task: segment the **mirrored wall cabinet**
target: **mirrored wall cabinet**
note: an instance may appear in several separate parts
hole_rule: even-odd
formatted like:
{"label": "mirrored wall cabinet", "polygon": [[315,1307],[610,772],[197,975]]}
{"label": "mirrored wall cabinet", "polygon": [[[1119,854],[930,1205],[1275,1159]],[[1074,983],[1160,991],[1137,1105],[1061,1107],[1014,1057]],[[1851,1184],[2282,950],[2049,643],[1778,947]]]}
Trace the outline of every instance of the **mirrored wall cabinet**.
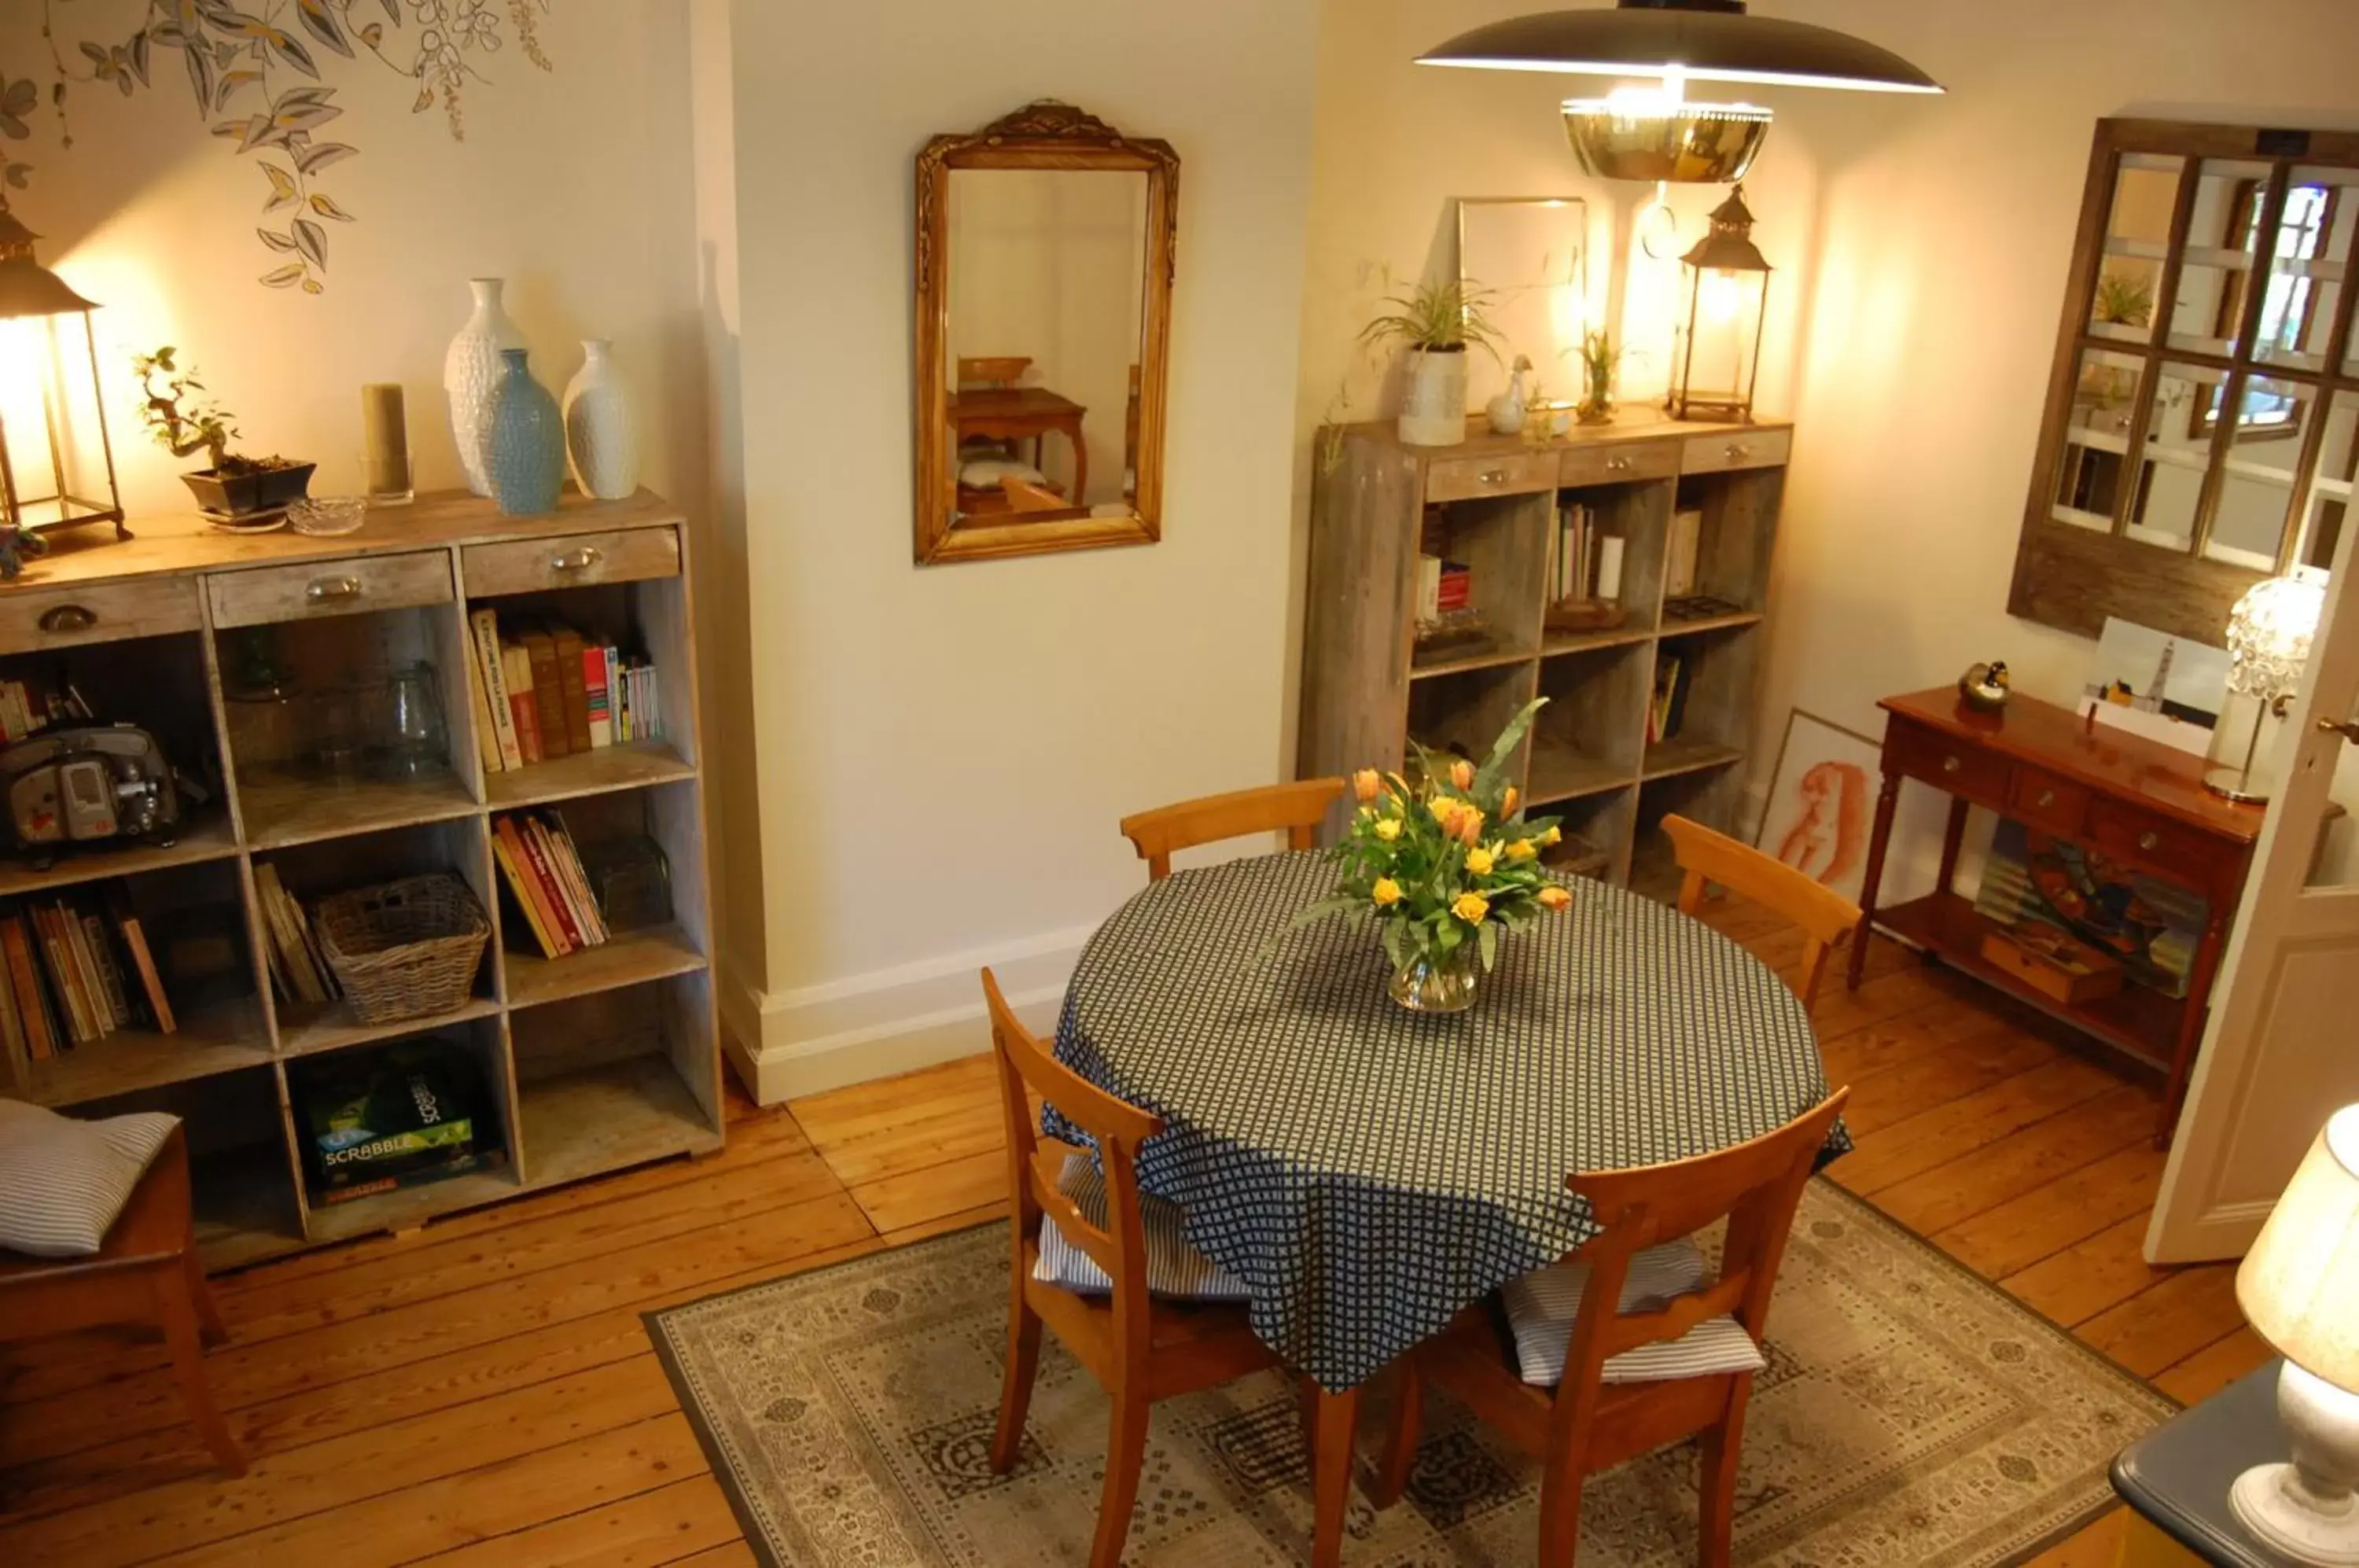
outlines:
{"label": "mirrored wall cabinet", "polygon": [[2347,278],[2359,221],[2359,135],[2114,119],[2098,126],[2009,606],[2015,615],[2094,637],[2112,615],[2217,644],[2233,604],[2256,581],[2299,564],[2329,564],[2350,506],[2359,447],[2359,355],[2351,342],[2354,291]]}

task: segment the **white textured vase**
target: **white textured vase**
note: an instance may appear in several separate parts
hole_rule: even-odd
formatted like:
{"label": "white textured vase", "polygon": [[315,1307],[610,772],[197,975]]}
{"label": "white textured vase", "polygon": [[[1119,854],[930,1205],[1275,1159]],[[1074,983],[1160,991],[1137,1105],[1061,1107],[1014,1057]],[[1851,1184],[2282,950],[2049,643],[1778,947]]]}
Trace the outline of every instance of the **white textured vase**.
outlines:
{"label": "white textured vase", "polygon": [[1398,422],[1398,437],[1406,444],[1425,446],[1456,445],[1466,440],[1467,355],[1462,346],[1448,350],[1411,349],[1408,356],[1406,396]]}
{"label": "white textured vase", "polygon": [[474,301],[473,314],[451,343],[446,355],[444,382],[454,441],[472,491],[480,495],[492,495],[489,453],[494,391],[502,373],[501,351],[527,347],[525,337],[505,310],[502,299],[503,278],[476,278],[469,280]]}
{"label": "white textured vase", "polygon": [[562,402],[567,448],[574,480],[584,494],[601,500],[625,499],[636,492],[638,474],[638,423],[631,397],[613,365],[608,340],[583,340],[584,363],[564,390]]}

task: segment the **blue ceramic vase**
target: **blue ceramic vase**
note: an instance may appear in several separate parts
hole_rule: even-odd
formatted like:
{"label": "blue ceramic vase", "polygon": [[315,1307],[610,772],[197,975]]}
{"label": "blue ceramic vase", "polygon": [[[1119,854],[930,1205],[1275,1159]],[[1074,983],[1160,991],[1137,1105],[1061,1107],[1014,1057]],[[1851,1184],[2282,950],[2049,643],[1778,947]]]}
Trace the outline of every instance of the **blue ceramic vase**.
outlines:
{"label": "blue ceramic vase", "polygon": [[527,367],[527,351],[520,347],[501,350],[502,374],[493,391],[488,453],[492,492],[499,511],[507,516],[541,515],[556,510],[565,469],[565,442],[561,414],[554,397],[533,378]]}

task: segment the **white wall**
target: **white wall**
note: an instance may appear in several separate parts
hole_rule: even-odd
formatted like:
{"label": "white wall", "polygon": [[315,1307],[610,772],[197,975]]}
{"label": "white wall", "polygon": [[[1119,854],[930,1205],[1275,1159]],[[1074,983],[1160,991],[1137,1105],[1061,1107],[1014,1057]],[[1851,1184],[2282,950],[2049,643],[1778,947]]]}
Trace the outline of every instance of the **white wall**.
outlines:
{"label": "white wall", "polygon": [[[359,387],[379,380],[404,384],[421,489],[462,483],[440,393],[443,351],[469,313],[468,277],[506,276],[509,309],[530,338],[535,375],[556,392],[580,365],[582,336],[613,337],[618,366],[650,414],[642,482],[693,505],[701,497],[704,430],[690,215],[686,30],[682,12],[640,0],[569,0],[538,24],[553,72],[536,70],[514,45],[475,60],[486,77],[464,92],[465,141],[451,141],[440,110],[412,114],[416,84],[373,61],[317,53],[343,114],[318,134],[360,148],[321,174],[321,187],[357,221],[328,223],[324,293],[264,289],[255,280],[281,261],[255,238],[268,186],[255,155],[241,156],[198,114],[177,50],[154,50],[154,86],[127,98],[99,83],[70,84],[71,150],[45,107],[6,153],[34,165],[28,189],[9,192],[16,212],[43,235],[40,257],[104,308],[97,316],[114,442],[126,502],[135,511],[186,513],[190,498],[174,475],[203,461],[173,459],[141,434],[128,355],[169,342],[240,418],[244,449],[317,460],[314,494],[350,493],[359,483]],[[0,5],[0,57],[9,74],[50,82],[38,5]],[[138,7],[53,7],[61,52],[80,68],[79,39],[136,26]],[[242,114],[259,103],[249,86],[228,107]],[[272,91],[305,82],[280,68]]]}
{"label": "white wall", "polygon": [[[1038,0],[981,8],[904,3],[818,8],[737,1],[732,7],[745,531],[766,931],[760,953],[740,953],[729,990],[735,1032],[757,1045],[764,1097],[983,1047],[974,966],[993,962],[1033,1005],[1055,998],[1080,942],[1143,877],[1115,822],[1146,805],[1279,778],[1286,659],[1287,492],[1309,173],[1314,15],[1310,0],[1210,0],[1180,8]],[[1125,130],[1170,140],[1181,158],[1164,542],[1145,548],[919,569],[911,564],[911,160],[930,134],[974,128],[1044,95],[1075,103]]]}

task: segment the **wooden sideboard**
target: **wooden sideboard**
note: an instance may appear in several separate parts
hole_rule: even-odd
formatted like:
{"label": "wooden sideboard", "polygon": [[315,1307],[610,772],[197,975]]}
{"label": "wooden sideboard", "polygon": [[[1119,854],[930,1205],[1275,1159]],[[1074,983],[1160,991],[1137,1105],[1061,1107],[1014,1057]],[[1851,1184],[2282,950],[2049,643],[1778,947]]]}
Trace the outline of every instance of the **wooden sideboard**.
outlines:
{"label": "wooden sideboard", "polygon": [[[550,516],[511,519],[468,495],[426,496],[342,538],[229,537],[190,518],[142,519],[127,543],[70,536],[0,593],[0,676],[68,674],[106,716],[150,727],[182,770],[209,786],[171,840],[69,853],[49,866],[0,859],[0,909],[118,883],[134,906],[214,913],[240,953],[222,993],[176,999],[173,1032],[127,1027],[42,1060],[0,1039],[0,1093],[92,1116],[125,1109],[168,1109],[187,1124],[200,1249],[212,1269],[380,1230],[660,1158],[718,1149],[724,1138],[723,1076],[710,975],[711,928],[688,520],[663,498],[643,490],[628,501],[600,503],[568,495]],[[453,871],[471,887],[495,929],[463,1005],[440,1017],[371,1025],[342,1000],[305,1006],[274,995],[258,877],[271,872],[300,898],[426,871]],[[307,1184],[290,1079],[316,1058],[429,1034],[458,1044],[476,1061],[502,1166],[331,1204]],[[664,734],[501,771],[483,766],[468,672],[468,612],[490,605],[502,617],[553,616],[653,659]],[[447,721],[447,755],[428,769],[396,779],[333,778],[241,754],[232,711],[234,660],[254,628],[267,628],[299,679],[324,686],[375,660],[421,660],[436,672]],[[491,836],[495,813],[559,804],[582,831],[651,837],[669,866],[673,919],[553,960],[543,958],[501,896]]]}
{"label": "wooden sideboard", "polygon": [[[1883,775],[1861,902],[1871,925],[2166,1073],[2168,1083],[2156,1137],[2166,1143],[2185,1096],[2229,922],[2236,909],[2265,815],[2262,808],[2233,803],[2203,788],[2203,759],[2086,720],[2064,709],[2018,694],[1995,713],[1969,708],[1951,687],[1885,699]],[[1982,941],[1996,925],[1952,889],[1968,811],[1975,805],[2203,897],[2207,912],[2183,1000],[2134,985],[2109,997],[2069,1004],[2040,994],[1983,958]],[[1929,785],[1951,798],[1935,893],[1887,909],[1877,907],[1878,890],[1902,783],[1909,779]],[[1867,946],[1863,940],[1851,953],[1847,983],[1859,985]]]}

